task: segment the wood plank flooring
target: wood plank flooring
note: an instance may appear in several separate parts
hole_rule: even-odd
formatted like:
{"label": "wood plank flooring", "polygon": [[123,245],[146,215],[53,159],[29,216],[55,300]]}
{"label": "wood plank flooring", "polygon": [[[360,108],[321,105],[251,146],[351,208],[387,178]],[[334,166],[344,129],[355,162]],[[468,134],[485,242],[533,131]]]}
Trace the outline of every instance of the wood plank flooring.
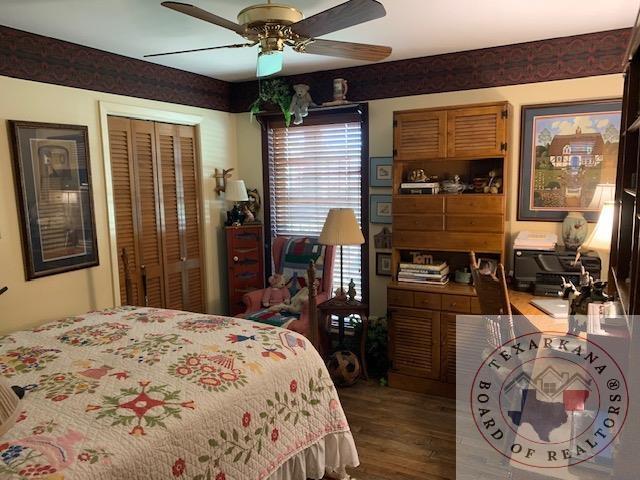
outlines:
{"label": "wood plank flooring", "polygon": [[[456,416],[454,400],[408,392],[381,386],[372,381],[368,382],[360,380],[354,387],[339,388],[338,393],[352,431],[360,458],[361,466],[348,471],[354,480],[455,480],[456,444]],[[486,459],[495,456],[488,444],[480,444],[471,449],[467,447],[469,458],[475,466],[485,464],[476,478],[490,480],[509,478],[506,465],[484,463]],[[560,478],[571,478],[582,480],[601,480],[608,476],[573,466],[571,475],[566,477],[566,472]],[[516,469],[512,471],[512,480],[536,480],[553,479],[556,475],[542,476]]]}
{"label": "wood plank flooring", "polygon": [[362,465],[349,472],[356,480],[455,480],[455,409],[452,400],[382,387],[372,382],[359,381],[355,386],[337,390],[354,436]]}

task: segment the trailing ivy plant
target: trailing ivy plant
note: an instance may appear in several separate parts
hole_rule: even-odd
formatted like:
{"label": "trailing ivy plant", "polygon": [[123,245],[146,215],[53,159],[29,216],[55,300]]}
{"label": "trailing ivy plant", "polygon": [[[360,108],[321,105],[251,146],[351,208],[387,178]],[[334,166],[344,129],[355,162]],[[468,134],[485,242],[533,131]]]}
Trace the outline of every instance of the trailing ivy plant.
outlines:
{"label": "trailing ivy plant", "polygon": [[254,115],[260,112],[266,103],[271,103],[279,107],[284,116],[286,126],[290,126],[291,115],[289,108],[291,102],[292,94],[289,85],[280,79],[273,79],[264,81],[259,83],[259,94],[257,99],[251,104],[250,109],[251,114]]}

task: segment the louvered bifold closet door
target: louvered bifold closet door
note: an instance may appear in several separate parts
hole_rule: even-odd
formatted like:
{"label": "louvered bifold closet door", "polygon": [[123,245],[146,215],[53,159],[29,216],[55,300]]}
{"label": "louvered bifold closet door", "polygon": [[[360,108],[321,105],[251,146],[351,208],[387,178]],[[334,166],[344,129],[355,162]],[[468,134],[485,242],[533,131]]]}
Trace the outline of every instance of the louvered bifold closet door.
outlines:
{"label": "louvered bifold closet door", "polygon": [[146,306],[159,307],[164,307],[165,302],[162,237],[160,215],[160,192],[157,180],[158,174],[155,160],[156,154],[154,122],[138,120],[131,120],[131,127],[133,142],[133,152],[135,172],[135,187],[137,206],[138,238],[138,264],[143,296],[141,304]]}
{"label": "louvered bifold closet door", "polygon": [[[138,273],[138,260],[139,256],[136,238],[138,229],[135,208],[136,200],[134,188],[135,182],[133,159],[133,146],[130,120],[126,118],[114,117],[108,117],[109,141],[113,194],[115,210],[115,220],[117,235],[118,264],[121,304],[143,305],[141,281]],[[125,266],[121,255],[124,251],[128,259],[128,273],[131,283],[131,298],[127,299]]]}
{"label": "louvered bifold closet door", "polygon": [[197,167],[195,151],[195,133],[193,128],[169,124],[156,124],[156,138],[161,179],[163,218],[163,235],[165,270],[166,308],[200,312],[204,311],[203,298],[198,206],[197,179]]}

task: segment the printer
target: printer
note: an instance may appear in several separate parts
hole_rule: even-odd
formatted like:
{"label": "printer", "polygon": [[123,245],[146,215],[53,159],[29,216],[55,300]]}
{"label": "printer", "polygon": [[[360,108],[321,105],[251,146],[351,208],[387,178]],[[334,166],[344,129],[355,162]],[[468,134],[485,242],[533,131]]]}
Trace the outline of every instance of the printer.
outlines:
{"label": "printer", "polygon": [[581,266],[595,279],[599,279],[601,268],[600,258],[593,252],[581,252],[579,260],[575,263],[576,253],[563,247],[556,246],[553,250],[525,249],[514,248],[514,280],[513,289],[524,291],[528,291],[541,296],[556,296],[561,289],[562,279],[573,282],[575,286],[579,285]]}

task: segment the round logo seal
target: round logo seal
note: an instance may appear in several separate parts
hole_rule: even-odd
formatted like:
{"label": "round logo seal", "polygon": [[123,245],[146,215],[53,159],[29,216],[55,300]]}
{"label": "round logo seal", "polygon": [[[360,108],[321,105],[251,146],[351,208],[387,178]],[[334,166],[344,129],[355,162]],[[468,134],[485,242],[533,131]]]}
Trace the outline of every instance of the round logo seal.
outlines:
{"label": "round logo seal", "polygon": [[483,437],[494,449],[514,462],[536,468],[563,468],[583,462],[599,454],[609,446],[622,429],[628,413],[628,390],[624,374],[619,365],[611,355],[594,342],[572,335],[553,332],[537,332],[510,340],[489,354],[476,373],[470,393],[471,410],[475,424]]}

